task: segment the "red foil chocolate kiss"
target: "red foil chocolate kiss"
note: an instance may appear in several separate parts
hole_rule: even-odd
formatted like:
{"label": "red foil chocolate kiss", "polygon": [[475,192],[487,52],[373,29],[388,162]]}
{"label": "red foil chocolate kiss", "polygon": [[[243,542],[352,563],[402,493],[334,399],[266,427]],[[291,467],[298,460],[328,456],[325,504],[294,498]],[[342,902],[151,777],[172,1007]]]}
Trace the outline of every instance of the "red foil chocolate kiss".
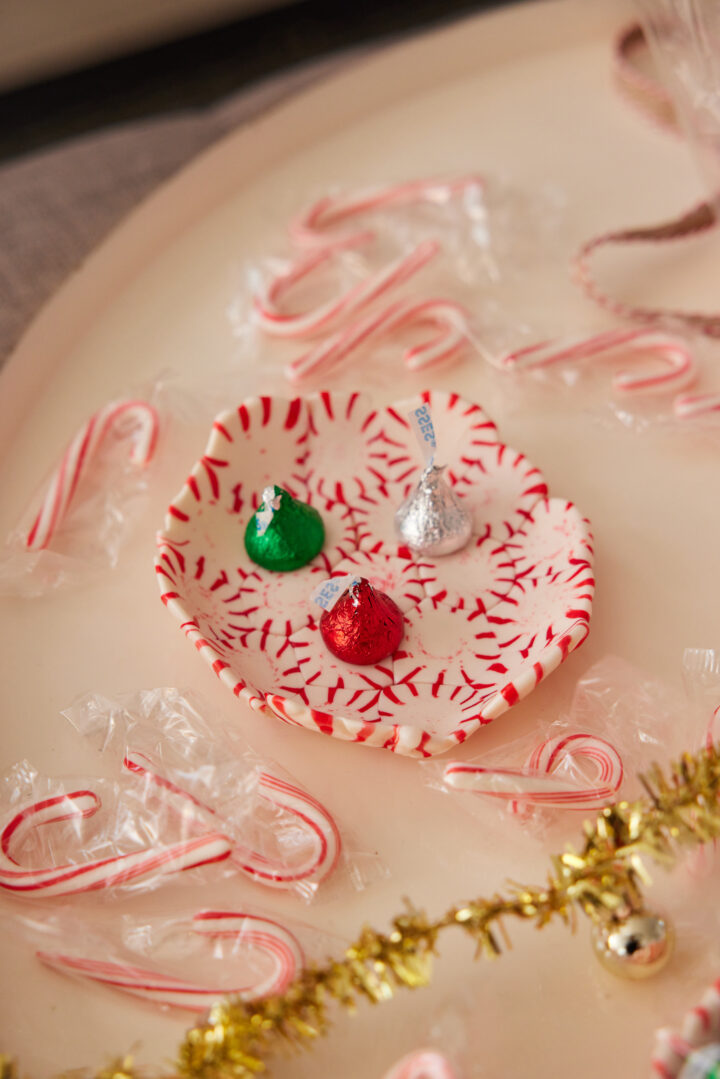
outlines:
{"label": "red foil chocolate kiss", "polygon": [[360,578],[358,582],[346,590],[329,610],[324,611],[320,619],[319,627],[323,639],[330,652],[343,661],[355,665],[369,665],[377,663],[395,652],[403,638],[403,615],[396,603],[386,594],[374,588],[366,578]]}

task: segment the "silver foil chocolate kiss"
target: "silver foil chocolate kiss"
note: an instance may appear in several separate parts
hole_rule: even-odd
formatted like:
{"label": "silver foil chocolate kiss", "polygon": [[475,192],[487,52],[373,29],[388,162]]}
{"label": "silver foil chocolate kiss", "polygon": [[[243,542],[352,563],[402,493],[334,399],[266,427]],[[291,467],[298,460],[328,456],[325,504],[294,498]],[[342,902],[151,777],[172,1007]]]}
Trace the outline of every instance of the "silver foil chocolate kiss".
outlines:
{"label": "silver foil chocolate kiss", "polygon": [[446,555],[458,550],[468,542],[472,531],[472,515],[450,486],[444,476],[445,466],[436,467],[431,461],[424,470],[414,491],[405,499],[396,512],[395,521],[396,532],[403,542],[413,550],[429,556]]}

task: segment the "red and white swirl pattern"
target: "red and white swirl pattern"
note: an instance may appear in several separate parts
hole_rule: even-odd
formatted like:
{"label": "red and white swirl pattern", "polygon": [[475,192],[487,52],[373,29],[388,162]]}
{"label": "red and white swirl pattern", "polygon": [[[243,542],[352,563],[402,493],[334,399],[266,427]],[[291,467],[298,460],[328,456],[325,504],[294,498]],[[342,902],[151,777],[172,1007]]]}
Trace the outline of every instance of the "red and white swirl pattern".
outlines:
{"label": "red and white swirl pattern", "polygon": [[[569,501],[550,498],[541,472],[521,454],[500,442],[496,428],[481,407],[452,394],[430,391],[388,407],[374,407],[358,393],[323,393],[293,400],[265,397],[249,401],[216,419],[207,450],[170,506],[163,534],[158,537],[157,574],[163,600],[199,653],[235,695],[291,724],[413,756],[431,756],[453,747],[523,697],[586,639],[594,589],[590,525]],[[405,638],[396,654],[376,667],[355,668],[331,657],[322,645],[309,595],[322,576],[360,572],[392,596],[406,615]],[[423,463],[406,414],[423,402],[430,405],[448,480],[473,509],[474,539],[462,552],[434,561],[417,559],[394,536],[394,512],[418,478]],[[293,574],[272,574],[248,562],[243,543],[244,528],[264,486],[275,481],[318,508],[326,522],[328,542],[314,563]]]}

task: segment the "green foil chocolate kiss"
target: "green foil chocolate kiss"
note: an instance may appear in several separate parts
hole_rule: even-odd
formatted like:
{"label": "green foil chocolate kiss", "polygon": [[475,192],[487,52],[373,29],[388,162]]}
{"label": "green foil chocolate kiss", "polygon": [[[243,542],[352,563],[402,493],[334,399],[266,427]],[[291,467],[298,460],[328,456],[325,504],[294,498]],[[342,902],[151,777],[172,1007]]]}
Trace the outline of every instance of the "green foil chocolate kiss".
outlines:
{"label": "green foil chocolate kiss", "polygon": [[[247,553],[253,562],[271,571],[283,572],[295,570],[307,564],[321,551],[326,536],[322,519],[317,511],[307,504],[295,499],[281,487],[275,485],[263,491],[263,503],[247,524],[244,541]],[[272,505],[272,516],[268,520]]]}

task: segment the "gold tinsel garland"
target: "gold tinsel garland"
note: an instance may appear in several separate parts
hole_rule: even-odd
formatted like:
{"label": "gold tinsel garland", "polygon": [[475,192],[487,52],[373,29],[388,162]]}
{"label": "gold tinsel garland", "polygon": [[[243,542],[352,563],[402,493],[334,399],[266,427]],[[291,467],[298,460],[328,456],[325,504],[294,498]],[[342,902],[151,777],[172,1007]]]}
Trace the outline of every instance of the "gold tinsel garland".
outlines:
{"label": "gold tinsel garland", "polygon": [[[641,885],[648,882],[643,857],[672,866],[679,848],[700,844],[720,836],[720,745],[683,757],[672,765],[667,776],[656,766],[641,780],[648,797],[635,803],[622,802],[604,809],[593,822],[585,822],[582,847],[553,857],[547,882],[539,887],[513,883],[505,891],[451,908],[436,921],[411,907],[394,919],[389,934],[366,928],[340,959],[307,968],[284,994],[247,1005],[233,998],[219,1002],[211,1008],[207,1021],[189,1030],[179,1050],[177,1072],[188,1079],[249,1079],[266,1070],[265,1058],[278,1047],[303,1045],[327,1032],[329,1024],[328,1007],[331,1002],[352,1012],[360,998],[376,1003],[391,999],[398,988],[416,988],[428,985],[437,938],[444,929],[456,927],[473,939],[479,954],[498,956],[506,918],[530,921],[539,929],[558,918],[572,926],[577,909],[596,922],[606,922],[643,907]],[[133,1079],[132,1060],[125,1058],[96,1073],[95,1079]],[[9,1058],[0,1056],[0,1079],[18,1079]]]}

